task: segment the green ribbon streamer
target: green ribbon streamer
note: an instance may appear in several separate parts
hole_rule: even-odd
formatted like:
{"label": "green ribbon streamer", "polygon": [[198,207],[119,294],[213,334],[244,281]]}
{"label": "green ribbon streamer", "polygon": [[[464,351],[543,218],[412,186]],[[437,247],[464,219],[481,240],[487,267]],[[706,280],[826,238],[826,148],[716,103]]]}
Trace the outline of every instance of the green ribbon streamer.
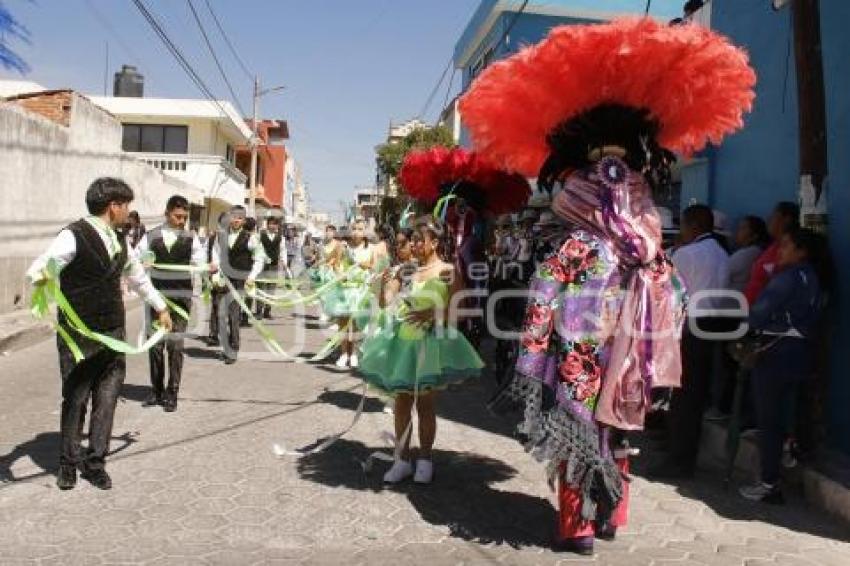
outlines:
{"label": "green ribbon streamer", "polygon": [[223,282],[241,309],[246,315],[250,324],[257,332],[271,351],[281,356],[290,360],[297,360],[293,356],[289,355],[280,345],[276,340],[272,332],[256,319],[251,311],[247,306],[239,293],[227,277],[222,277]]}
{"label": "green ribbon streamer", "polygon": [[[432,213],[434,218],[444,222],[447,212],[449,203],[457,197],[453,192],[451,192],[438,200]],[[453,187],[452,191],[455,189]]]}
{"label": "green ribbon streamer", "polygon": [[[45,279],[34,291],[31,309],[33,315],[40,318],[45,316],[49,311],[49,303],[52,301],[66,318],[69,327],[77,333],[116,352],[132,355],[144,353],[164,338],[167,332],[164,328],[157,328],[156,332],[146,341],[142,345],[135,347],[125,342],[91,330],[81,319],[62,292],[58,282],[59,269],[55,260],[51,259],[44,271]],[[56,321],[54,325],[59,335],[71,351],[77,363],[85,358],[82,351],[67,331]]]}

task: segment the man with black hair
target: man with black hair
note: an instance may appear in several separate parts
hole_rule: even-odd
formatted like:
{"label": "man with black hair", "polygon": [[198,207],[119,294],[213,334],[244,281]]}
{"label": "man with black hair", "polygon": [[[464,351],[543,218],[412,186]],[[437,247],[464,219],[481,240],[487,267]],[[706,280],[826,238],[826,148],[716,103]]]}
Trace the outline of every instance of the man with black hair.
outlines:
{"label": "man with black hair", "polygon": [[772,242],[770,246],[758,257],[753,265],[750,279],[744,292],[749,305],[754,305],[759,296],[775,273],[779,258],[780,243],[784,235],[799,227],[800,209],[798,205],[791,202],[784,201],[777,204],[768,222],[768,232]]}
{"label": "man with black hair", "polygon": [[[280,217],[269,217],[266,222],[266,228],[260,232],[260,238],[266,257],[266,265],[264,278],[269,279],[279,278],[283,269],[287,267],[288,256],[286,246],[283,245],[283,238],[280,232]],[[271,306],[257,300],[256,307],[256,318],[271,319]],[[257,286],[266,292],[273,293],[276,287],[275,283],[261,283]]]}
{"label": "man with black hair", "polygon": [[[144,265],[170,265],[186,267],[191,265],[200,266],[206,263],[206,253],[197,236],[185,229],[189,214],[189,202],[184,196],[174,195],[168,199],[165,212],[165,222],[144,235],[138,244],[137,252]],[[184,336],[189,322],[178,315],[174,320],[174,334],[149,350],[150,375],[152,390],[150,395],[142,404],[146,407],[161,405],[166,412],[176,411],[178,393],[182,375]],[[193,287],[191,273],[158,269],[154,267],[150,275],[155,288],[186,313],[191,313]],[[166,350],[168,359],[169,377],[167,389],[164,384]]]}
{"label": "man with black hair", "polygon": [[736,320],[719,318],[719,309],[724,309],[725,303],[721,297],[699,297],[702,292],[722,291],[728,288],[729,270],[729,256],[713,236],[714,214],[710,207],[698,203],[687,208],[682,212],[681,233],[683,243],[672,256],[672,261],[685,283],[693,308],[699,309],[701,316],[689,321],[684,330],[681,343],[682,355],[682,388],[674,390],[671,401],[670,426],[670,459],[653,472],[656,477],[678,478],[693,476],[700,443],[703,414],[709,400],[715,348],[718,342],[707,338],[701,333],[715,333],[724,331],[729,324],[735,325]]}
{"label": "man with black hair", "polygon": [[[136,256],[128,253],[128,242],[115,231],[126,223],[134,193],[127,184],[116,178],[101,178],[94,181],[87,190],[86,200],[89,216],[72,223],[60,232],[44,254],[38,257],[27,271],[27,278],[36,286],[45,284],[49,276],[48,265],[53,262],[58,268],[60,288],[77,315],[89,329],[121,340],[125,338],[125,313],[121,288],[122,274],[132,288],[156,311],[159,324],[170,331],[172,324],[165,302],[153,285]],[[126,372],[125,356],[79,335],[74,335],[74,339],[86,358],[77,363],[70,347],[61,339],[57,339],[62,387],[60,466],[57,481],[58,488],[65,490],[76,486],[77,470],[98,489],[111,489],[111,479],[105,470],[105,458],[108,453],[115,409]],[[92,399],[88,447],[84,453],[81,445],[82,427],[90,395]],[[67,327],[66,318],[60,312],[58,324]]]}
{"label": "man with black hair", "polygon": [[[227,277],[237,294],[247,288],[252,288],[265,263],[265,255],[258,237],[244,229],[246,214],[245,207],[236,204],[228,211],[229,221],[227,229],[219,231],[212,252],[212,267],[220,270],[219,276]],[[224,362],[229,365],[235,363],[240,345],[240,317],[241,307],[229,290],[226,295],[221,297],[221,301],[226,301],[226,311],[219,304],[219,336],[224,349]]]}

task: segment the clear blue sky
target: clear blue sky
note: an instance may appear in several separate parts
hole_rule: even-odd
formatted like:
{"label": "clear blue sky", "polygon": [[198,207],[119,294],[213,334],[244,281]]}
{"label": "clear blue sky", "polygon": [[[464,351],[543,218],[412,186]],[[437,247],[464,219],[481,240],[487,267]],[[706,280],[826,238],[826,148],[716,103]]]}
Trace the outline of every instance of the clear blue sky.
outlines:
{"label": "clear blue sky", "polygon": [[[261,116],[288,119],[292,138],[289,146],[301,164],[309,185],[314,209],[339,213],[338,200],[350,198],[355,185],[372,185],[374,178],[374,147],[385,138],[389,121],[416,117],[449,59],[455,43],[480,2],[469,0],[210,0],[233,43],[251,71],[258,73],[266,86],[286,84],[287,90],[262,100]],[[5,0],[6,5],[31,34],[31,45],[12,44],[32,68],[26,78],[52,88],[70,87],[85,93],[103,93],[106,42],[110,50],[109,87],[112,74],[124,63],[135,64],[145,76],[146,96],[200,98],[200,94],[152,32],[130,0]],[[165,24],[166,30],[219,98],[230,98],[205,47],[185,0],[144,0]],[[245,111],[250,112],[251,83],[225,47],[206,10],[204,0],[194,0]],[[643,9],[644,0],[574,0],[577,7],[590,4],[599,9]],[[657,10],[677,11],[683,0],[652,0]],[[433,120],[446,94],[444,86],[425,118]],[[18,78],[14,74],[0,70],[0,78]]]}

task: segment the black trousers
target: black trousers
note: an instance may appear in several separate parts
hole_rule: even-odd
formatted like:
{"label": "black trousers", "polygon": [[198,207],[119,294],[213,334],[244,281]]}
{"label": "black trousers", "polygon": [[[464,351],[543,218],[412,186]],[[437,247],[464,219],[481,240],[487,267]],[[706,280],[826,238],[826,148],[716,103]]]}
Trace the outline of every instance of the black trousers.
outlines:
{"label": "black trousers", "polygon": [[[71,352],[62,340],[57,335],[60,373],[62,381],[62,401],[60,423],[60,465],[65,465],[91,469],[100,469],[104,467],[112,431],[114,414],[121,388],[126,375],[126,357],[78,336],[73,336],[86,358],[77,364]],[[89,428],[89,440],[86,452],[82,451],[81,440],[89,397],[92,403]],[[124,328],[100,332],[122,340],[126,337]]]}
{"label": "black trousers", "polygon": [[[219,338],[224,350],[225,356],[232,359],[236,359],[241,343],[240,329],[241,315],[241,308],[231,293],[228,291],[219,297],[218,316],[218,324]],[[241,293],[244,288],[245,280],[231,279],[231,283],[236,291]]]}
{"label": "black trousers", "polygon": [[[189,323],[176,313],[172,313],[173,328],[171,333],[162,341],[149,350],[150,379],[153,391],[158,397],[166,393],[173,398],[177,397],[181,380],[184,357],[184,336]],[[169,297],[173,302],[185,310],[187,314],[191,314],[192,297],[184,298]],[[169,377],[167,388],[165,386],[165,363],[167,357]],[[155,320],[155,312],[150,308],[148,314],[151,320]]]}
{"label": "black trousers", "polygon": [[[710,401],[716,347],[724,342],[712,339],[705,339],[694,336],[686,327],[681,342],[682,370],[682,387],[673,391],[671,402],[669,429],[671,456],[675,463],[687,469],[695,467],[701,440],[703,414]],[[715,333],[733,330],[739,324],[733,319],[705,317],[697,320],[697,327],[704,331]]]}
{"label": "black trousers", "polygon": [[[258,318],[262,316],[269,316],[271,312],[271,306],[258,300],[255,302],[256,306],[255,313]],[[268,271],[261,274],[260,279],[267,279],[272,280],[278,277],[278,266],[273,264],[268,267]],[[273,294],[277,287],[276,283],[257,283],[257,288],[266,292],[266,293]]]}
{"label": "black trousers", "polygon": [[214,339],[212,338],[219,339],[219,308],[222,297],[227,293],[213,286],[210,293],[210,301],[211,306],[209,324],[209,338]]}

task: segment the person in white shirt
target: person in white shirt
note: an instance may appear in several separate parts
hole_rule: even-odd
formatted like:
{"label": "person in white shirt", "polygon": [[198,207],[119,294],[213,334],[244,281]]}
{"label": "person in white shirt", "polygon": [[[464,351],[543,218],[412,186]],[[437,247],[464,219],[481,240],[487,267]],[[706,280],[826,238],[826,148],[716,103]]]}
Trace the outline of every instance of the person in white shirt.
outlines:
{"label": "person in white shirt", "polygon": [[[135,249],[145,267],[152,265],[201,266],[206,264],[206,251],[197,236],[184,229],[189,215],[189,201],[184,197],[175,194],[166,202],[165,223],[144,234]],[[142,404],[146,407],[161,405],[166,412],[176,411],[178,394],[182,375],[184,336],[189,322],[178,315],[174,320],[174,333],[164,342],[158,344],[149,350],[150,375],[152,390],[150,395]],[[191,313],[193,289],[192,275],[188,272],[160,270],[154,268],[151,275],[154,286],[187,314]],[[169,375],[168,386],[164,385],[166,349],[168,356]]]}
{"label": "person in white shirt", "polygon": [[[212,252],[212,269],[218,269],[220,277],[226,277],[237,292],[253,287],[265,264],[266,256],[258,236],[243,229],[246,217],[246,212],[244,206],[236,205],[229,210],[229,227],[218,234]],[[229,293],[220,297],[221,303],[218,308],[220,341],[223,346],[223,354],[224,362],[229,365],[235,363],[240,346],[240,317],[241,308],[237,301]]]}
{"label": "person in white shirt", "polygon": [[[266,258],[264,278],[269,279],[277,279],[282,277],[288,266],[287,250],[283,243],[283,239],[280,229],[281,222],[279,217],[269,217],[266,222],[266,228],[260,232],[260,238]],[[271,319],[271,306],[258,300],[256,304],[255,318]],[[276,283],[260,283],[258,287],[268,293],[275,293]]]}
{"label": "person in white shirt", "polygon": [[[81,320],[89,329],[119,339],[125,339],[125,314],[120,278],[125,277],[131,289],[138,293],[155,311],[159,324],[167,330],[171,330],[172,322],[165,303],[136,257],[128,253],[128,242],[115,232],[126,222],[134,195],[132,189],[123,181],[113,178],[99,178],[92,183],[85,194],[89,216],[72,223],[60,232],[44,254],[38,257],[27,271],[27,277],[34,286],[44,285],[49,278],[48,267],[52,262],[58,268],[60,289]],[[62,340],[57,340],[62,387],[60,464],[56,485],[63,490],[72,489],[76,484],[78,468],[84,478],[100,489],[111,489],[112,481],[105,469],[105,458],[108,452],[114,414],[120,390],[126,375],[125,356],[69,330],[85,357],[77,363],[69,346]],[[82,427],[90,395],[92,400],[88,446],[84,453],[81,446]],[[69,324],[60,312],[58,323],[67,329]]]}
{"label": "person in white shirt", "polygon": [[[670,459],[651,472],[653,476],[660,478],[676,478],[691,477],[694,473],[700,440],[703,414],[709,399],[716,341],[701,338],[691,331],[690,325],[686,325],[681,344],[682,350],[682,388],[674,390],[671,402],[670,421]],[[691,308],[699,309],[701,316],[689,322],[703,332],[720,332],[723,328],[723,319],[718,318],[719,312],[727,303],[722,297],[699,298],[698,293],[705,291],[724,291],[728,288],[729,266],[729,256],[713,236],[714,218],[711,208],[697,204],[689,207],[683,211],[681,223],[681,234],[683,245],[674,252],[672,260],[684,282],[692,301]]]}

